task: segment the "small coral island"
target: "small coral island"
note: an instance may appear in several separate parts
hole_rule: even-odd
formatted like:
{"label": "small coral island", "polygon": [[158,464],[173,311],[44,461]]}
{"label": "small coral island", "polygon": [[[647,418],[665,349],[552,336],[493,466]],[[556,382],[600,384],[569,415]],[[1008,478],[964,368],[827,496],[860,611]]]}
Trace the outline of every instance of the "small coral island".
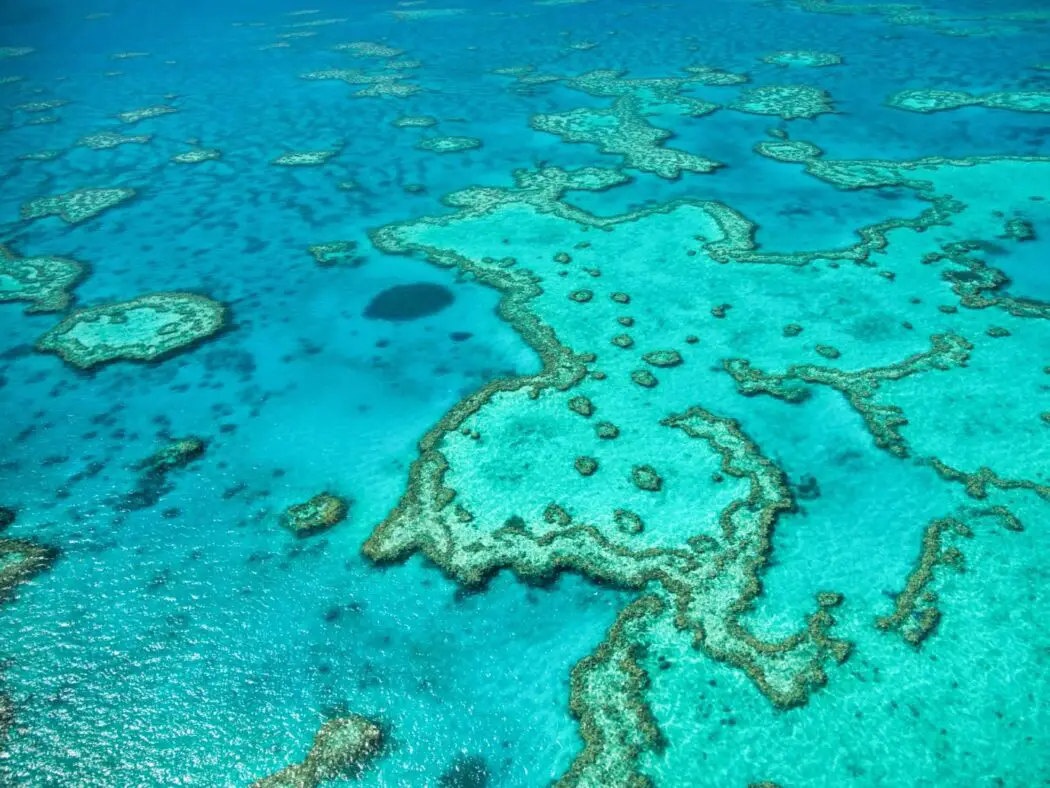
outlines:
{"label": "small coral island", "polygon": [[132,188],[83,188],[55,196],[38,198],[29,201],[21,207],[21,218],[29,220],[55,215],[70,224],[77,224],[92,218],[113,207],[134,197],[137,193]]}
{"label": "small coral island", "polygon": [[349,501],[326,492],[322,492],[303,503],[290,506],[281,517],[281,524],[301,538],[329,529],[345,519],[349,511]]}
{"label": "small coral island", "polygon": [[334,241],[309,246],[308,251],[313,257],[319,267],[332,267],[338,265],[356,266],[364,262],[364,257],[358,254],[358,244],[353,241]]}
{"label": "small coral island", "polygon": [[184,438],[174,439],[169,443],[152,455],[139,466],[144,473],[162,475],[166,474],[171,471],[185,466],[202,455],[206,447],[206,442],[201,438],[194,436]]}
{"label": "small coral island", "polygon": [[304,760],[300,763],[289,766],[277,773],[254,783],[252,788],[313,788],[323,782],[343,777],[353,777],[362,770],[367,761],[378,753],[382,745],[383,737],[381,728],[366,717],[353,714],[345,717],[331,719],[324,723],[315,735],[312,747]]}
{"label": "small coral island", "polygon": [[482,144],[480,139],[464,136],[444,136],[425,139],[416,144],[416,148],[420,150],[438,153],[453,153],[480,148]]}
{"label": "small coral island", "polygon": [[11,301],[29,301],[27,312],[45,312],[65,309],[71,301],[70,291],[84,275],[85,266],[74,260],[53,256],[20,257],[0,244],[0,302]]}
{"label": "small coral island", "polygon": [[186,348],[219,332],[225,325],[226,309],[222,304],[206,297],[187,293],[156,293],[142,296],[130,301],[79,309],[38,339],[36,349],[42,352],[55,352],[73,366],[84,369],[118,360],[155,361]]}

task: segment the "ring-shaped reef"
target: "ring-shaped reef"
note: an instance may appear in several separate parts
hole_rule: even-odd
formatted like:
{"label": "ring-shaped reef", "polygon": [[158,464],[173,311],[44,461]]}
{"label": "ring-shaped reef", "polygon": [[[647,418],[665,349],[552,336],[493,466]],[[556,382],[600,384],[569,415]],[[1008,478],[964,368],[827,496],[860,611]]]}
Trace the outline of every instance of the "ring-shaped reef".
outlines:
{"label": "ring-shaped reef", "polygon": [[148,294],[129,301],[83,308],[75,311],[41,337],[36,344],[37,351],[54,353],[73,366],[84,370],[119,360],[150,362],[159,360],[186,349],[220,332],[226,326],[227,310],[223,304],[201,295],[174,292]]}

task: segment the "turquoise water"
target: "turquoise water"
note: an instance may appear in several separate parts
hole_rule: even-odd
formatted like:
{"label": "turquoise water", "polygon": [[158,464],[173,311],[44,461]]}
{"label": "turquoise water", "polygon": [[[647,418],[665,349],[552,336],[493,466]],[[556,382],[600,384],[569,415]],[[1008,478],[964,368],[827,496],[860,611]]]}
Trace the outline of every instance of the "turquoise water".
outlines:
{"label": "turquoise water", "polygon": [[[0,785],[248,785],[305,759],[324,721],[360,714],[382,729],[382,746],[326,777],[377,786],[655,785],[660,786],[1033,786],[1050,782],[1050,543],[1050,13],[1038,2],[858,6],[813,0],[678,2],[467,0],[303,6],[282,2],[150,3],[11,0],[0,12],[0,503],[15,519],[0,530],[0,699]],[[747,112],[752,88],[801,85],[826,90],[833,104],[809,118]],[[347,518],[307,537],[289,531],[286,510],[323,492],[347,502]],[[95,215],[38,215],[39,201],[88,189],[135,190]],[[986,103],[926,113],[890,105],[901,90],[962,91]],[[205,451],[163,474],[142,467],[156,452],[189,435],[203,439]],[[221,331],[134,300],[156,292],[175,307],[218,309]],[[840,64],[776,66],[761,59],[786,49],[838,54]],[[759,154],[755,145],[785,138],[820,148],[791,162]],[[573,130],[559,136],[536,127],[575,109]],[[80,279],[59,283],[53,257],[82,264]],[[40,565],[19,562],[25,542],[55,551]],[[30,289],[41,284],[68,301],[44,309]],[[945,519],[958,524],[930,549],[930,526]],[[754,377],[731,376],[727,359],[746,359]],[[683,69],[704,65],[740,78],[720,80]],[[98,143],[83,142],[101,132],[141,138]],[[175,109],[140,119],[120,114],[159,106]],[[285,166],[287,154],[315,154],[315,163]],[[639,483],[638,467],[654,468],[660,484]],[[33,279],[19,261],[45,261]],[[668,155],[684,170],[667,178]]]}

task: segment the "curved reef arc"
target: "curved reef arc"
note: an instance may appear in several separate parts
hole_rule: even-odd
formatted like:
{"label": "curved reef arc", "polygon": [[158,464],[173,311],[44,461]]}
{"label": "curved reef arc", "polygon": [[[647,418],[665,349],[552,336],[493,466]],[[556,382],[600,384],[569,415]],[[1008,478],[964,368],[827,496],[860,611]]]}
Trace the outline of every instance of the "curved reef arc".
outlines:
{"label": "curved reef arc", "polygon": [[[825,662],[846,660],[850,645],[827,634],[834,619],[821,604],[797,633],[771,643],[749,632],[738,619],[760,592],[759,576],[771,549],[770,536],[779,516],[794,509],[794,499],[782,472],[732,420],[695,406],[652,424],[662,434],[669,429],[682,436],[687,454],[712,452],[725,476],[739,481],[746,493],[730,501],[718,519],[718,537],[705,537],[700,529],[693,540],[662,547],[635,547],[613,539],[594,524],[563,522],[539,535],[521,517],[498,523],[479,521],[449,480],[448,440],[470,429],[467,424],[504,396],[538,402],[583,384],[597,356],[567,347],[531,305],[544,291],[537,273],[489,259],[475,260],[452,249],[409,239],[413,230],[440,227],[524,206],[538,214],[553,214],[591,229],[603,229],[669,213],[684,205],[723,220],[710,219],[711,227],[748,228],[746,220],[719,204],[686,199],[610,219],[594,217],[559,200],[566,191],[576,188],[606,188],[621,179],[596,171],[518,171],[516,189],[470,189],[445,198],[458,211],[451,216],[390,225],[372,233],[373,244],[386,253],[420,256],[502,292],[498,312],[539,355],[544,365],[539,373],[492,381],[457,404],[422,438],[402,500],[366,541],[363,552],[374,561],[400,561],[418,550],[459,583],[477,587],[501,569],[509,569],[527,582],[544,583],[563,570],[626,588],[660,587],[667,603],[628,607],[607,642],[618,642],[626,622],[665,606],[673,612],[677,629],[689,633],[696,648],[745,672],[774,704],[785,708],[803,704],[812,690],[826,682]],[[574,674],[573,712],[583,721],[584,753],[565,779],[590,785],[610,768],[607,754],[593,754],[609,732],[595,730],[597,711],[587,708],[588,671],[607,669],[603,659],[582,662]],[[625,776],[641,749],[653,746],[655,737],[616,749],[614,773]],[[623,681],[634,698],[639,680]],[[674,351],[672,368],[678,368],[682,358]],[[646,629],[642,624],[631,624],[630,631]]]}

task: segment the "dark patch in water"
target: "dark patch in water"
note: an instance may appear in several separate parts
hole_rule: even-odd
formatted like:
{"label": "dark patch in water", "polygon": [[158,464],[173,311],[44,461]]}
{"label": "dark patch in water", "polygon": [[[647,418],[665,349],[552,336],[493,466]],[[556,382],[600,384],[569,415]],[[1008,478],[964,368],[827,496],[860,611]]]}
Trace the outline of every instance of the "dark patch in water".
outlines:
{"label": "dark patch in water", "polygon": [[21,344],[13,347],[0,354],[0,360],[7,361],[14,360],[32,355],[33,351],[32,345],[26,344]]}
{"label": "dark patch in water", "polygon": [[455,297],[451,290],[443,286],[427,283],[418,283],[409,285],[400,285],[386,289],[373,298],[364,311],[364,316],[370,319],[384,320],[397,322],[414,320],[438,313],[453,303]]}
{"label": "dark patch in water", "polygon": [[5,2],[0,7],[0,25],[8,26],[37,24],[54,20],[57,15],[58,8],[53,5],[49,7],[46,3],[34,2],[15,2],[11,3]]}
{"label": "dark patch in water", "polygon": [[486,788],[489,782],[490,774],[485,759],[479,755],[461,756],[457,757],[439,779],[439,785],[443,788]]}
{"label": "dark patch in water", "polygon": [[470,332],[459,331],[448,334],[452,341],[459,342],[465,341],[471,338],[474,335]]}
{"label": "dark patch in water", "polygon": [[803,475],[796,487],[796,491],[797,497],[803,500],[812,500],[820,497],[821,495],[819,484],[815,477],[808,475]]}

